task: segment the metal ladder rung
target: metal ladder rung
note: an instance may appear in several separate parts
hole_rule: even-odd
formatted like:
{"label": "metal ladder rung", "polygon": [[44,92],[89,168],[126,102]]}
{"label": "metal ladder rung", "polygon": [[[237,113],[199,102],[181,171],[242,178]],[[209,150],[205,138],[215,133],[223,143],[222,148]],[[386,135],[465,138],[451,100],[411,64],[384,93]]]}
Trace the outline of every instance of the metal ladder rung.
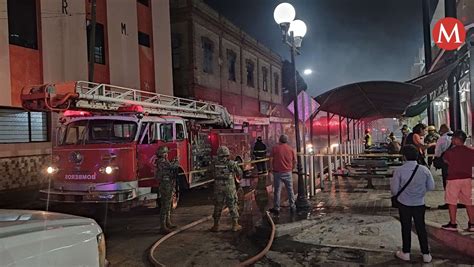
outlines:
{"label": "metal ladder rung", "polygon": [[231,124],[230,116],[225,108],[217,104],[171,96],[163,95],[151,92],[142,91],[131,88],[81,81],[77,81],[75,89],[79,96],[78,106],[90,108],[95,108],[112,110],[116,110],[125,104],[135,104],[143,106],[150,114],[174,114],[180,116],[185,116],[197,118],[204,118],[223,122],[228,125]]}

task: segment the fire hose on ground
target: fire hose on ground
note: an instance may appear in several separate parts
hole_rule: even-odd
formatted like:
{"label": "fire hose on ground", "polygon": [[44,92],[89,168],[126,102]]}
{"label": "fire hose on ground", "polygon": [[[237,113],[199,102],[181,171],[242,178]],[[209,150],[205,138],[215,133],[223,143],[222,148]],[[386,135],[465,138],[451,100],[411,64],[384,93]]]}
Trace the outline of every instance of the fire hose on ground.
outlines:
{"label": "fire hose on ground", "polygon": [[[190,223],[164,236],[154,243],[150,249],[148,257],[153,266],[162,267],[166,265],[158,261],[155,255],[157,248],[167,240],[176,235],[182,232],[194,227],[211,219],[213,217],[210,215]],[[268,211],[266,211],[266,217],[270,226],[271,226],[271,231],[270,236],[264,249],[257,254],[250,258],[238,264],[236,267],[240,267],[249,266],[255,263],[266,255],[270,249],[273,243],[275,235],[275,225]],[[228,212],[228,209],[225,209],[224,212]]]}

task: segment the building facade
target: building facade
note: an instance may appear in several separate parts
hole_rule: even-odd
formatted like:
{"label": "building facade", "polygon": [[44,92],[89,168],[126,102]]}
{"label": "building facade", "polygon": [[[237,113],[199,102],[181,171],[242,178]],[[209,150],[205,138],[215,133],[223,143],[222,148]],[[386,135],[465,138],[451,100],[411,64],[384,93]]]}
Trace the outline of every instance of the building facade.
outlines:
{"label": "building facade", "polygon": [[[469,76],[469,66],[463,65],[461,64],[458,68],[461,74],[456,82],[456,103],[459,105],[460,121],[458,128],[466,132],[469,138],[468,143],[473,144],[473,131],[473,118],[472,111],[473,107],[471,101],[472,86]],[[439,88],[434,101],[434,115],[435,124],[438,125],[445,123],[448,125],[452,125],[449,108],[449,104],[453,102],[448,92],[447,83]],[[474,2],[466,0],[458,0],[456,3],[456,16],[464,25],[467,33],[469,29],[474,27]],[[434,16],[431,22],[431,29],[433,29],[436,22],[445,16],[446,12],[445,7],[445,0],[440,0],[437,5],[435,11]],[[442,52],[433,42],[432,45],[432,49],[434,61],[434,70],[438,64],[441,64]]]}
{"label": "building facade", "polygon": [[[442,124],[453,125],[453,118],[450,117],[450,104],[456,105],[459,110],[459,124],[457,128],[461,129],[467,133],[469,138],[467,143],[472,143],[473,129],[473,120],[471,98],[471,84],[469,76],[469,66],[465,64],[460,64],[458,68],[460,74],[455,82],[457,100],[454,102],[448,91],[448,82],[446,81],[435,91],[431,94],[432,102],[434,124],[438,127]],[[456,17],[464,24],[466,31],[474,27],[474,2],[466,0],[455,1],[456,9]],[[441,68],[447,60],[451,60],[447,54],[436,45],[434,39],[438,37],[431,36],[431,46],[432,62],[431,71]],[[446,16],[446,0],[439,0],[436,4],[430,7],[430,14],[432,14],[430,24],[430,33],[432,32],[435,25],[438,21]],[[412,67],[412,78],[425,74],[425,69],[424,48],[420,48],[419,52]],[[412,125],[421,120],[427,124],[426,114],[422,114],[409,121]]]}
{"label": "building facade", "polygon": [[174,93],[179,96],[215,102],[224,105],[234,117],[234,124],[238,127],[247,122],[252,136],[262,135],[268,138],[282,132],[281,124],[289,124],[292,120],[284,117],[288,115],[286,109],[282,107],[282,64],[281,57],[244,32],[207,5],[201,0],[170,0],[171,16]]}
{"label": "building facade", "polygon": [[96,3],[96,17],[94,53],[94,82],[111,84],[171,95],[173,94],[173,86],[171,62],[171,42],[169,8],[169,0],[16,0],[0,0],[0,190],[11,190],[41,184],[44,179],[40,171],[51,150],[51,141],[52,127],[55,123],[48,114],[37,112],[27,112],[21,108],[20,94],[23,87],[29,85],[76,80],[88,80],[89,41],[92,28],[91,18],[92,2]]}

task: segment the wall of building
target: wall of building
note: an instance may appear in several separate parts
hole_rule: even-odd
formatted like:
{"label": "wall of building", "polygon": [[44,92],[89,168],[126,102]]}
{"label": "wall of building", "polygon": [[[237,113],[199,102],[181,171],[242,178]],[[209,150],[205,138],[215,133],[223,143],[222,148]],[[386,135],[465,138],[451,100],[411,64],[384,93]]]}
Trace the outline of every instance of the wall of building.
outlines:
{"label": "wall of building", "polygon": [[[281,71],[282,65],[280,57],[241,30],[208,6],[199,0],[185,1],[171,0],[172,12],[172,30],[173,36],[180,36],[179,48],[173,49],[180,55],[174,58],[179,60],[179,67],[174,70],[175,91],[181,96],[213,101],[223,104],[231,113],[242,116],[269,116],[260,112],[260,104],[264,102],[273,106],[281,104]],[[253,73],[253,86],[247,82],[247,61],[252,61],[254,66]],[[235,81],[231,77],[229,58],[229,53],[235,55]],[[263,89],[263,68],[267,70],[266,92]],[[206,49],[211,51],[212,56],[206,55]],[[275,84],[274,75],[278,75],[277,84]],[[205,66],[208,59],[209,66]],[[277,85],[279,90],[274,90]],[[185,68],[181,65],[187,64]]]}
{"label": "wall of building", "polygon": [[[137,10],[138,26],[138,31],[148,36],[148,40],[143,40],[143,44],[139,44],[139,62],[140,84],[140,89],[146,91],[155,92],[155,77],[154,64],[153,41],[152,12],[150,4],[148,6],[136,1]],[[148,41],[148,44],[144,43]]]}
{"label": "wall of building", "polygon": [[109,57],[110,79],[111,84],[135,88],[140,88],[140,76],[138,44],[138,28],[137,15],[136,0],[127,0],[113,1],[107,0],[107,25],[108,29]]}
{"label": "wall of building", "polygon": [[[8,23],[8,19],[1,19],[0,22],[0,84],[0,106],[11,106],[11,84],[10,61],[9,44]],[[7,0],[0,0],[0,10],[7,10]],[[9,15],[6,13],[2,13],[6,17]]]}
{"label": "wall of building", "polygon": [[171,39],[170,16],[169,0],[151,0],[152,14],[152,25],[154,33],[153,36],[154,61],[155,77],[155,88],[156,92],[169,95],[173,95],[173,82],[171,50]]}
{"label": "wall of building", "polygon": [[50,82],[80,80],[88,80],[87,38],[86,34],[76,34],[86,32],[86,23],[85,6],[83,1],[68,1],[67,12],[71,15],[57,15],[53,16],[50,14],[63,14],[62,5],[58,4],[61,1],[42,1],[41,5],[42,21],[41,25],[42,53],[43,79],[45,83]]}
{"label": "wall of building", "polygon": [[[104,64],[98,63],[94,63],[94,81],[100,83],[105,83],[110,84],[110,71],[109,52],[108,54],[109,49],[108,38],[107,39],[108,33],[107,8],[107,4],[106,0],[96,0],[96,22],[103,25],[104,31],[104,54],[105,60]],[[84,0],[86,10],[87,18],[90,22],[91,16],[91,5],[89,4],[89,0]],[[86,52],[87,54],[87,47]],[[88,23],[85,24],[88,25]]]}
{"label": "wall of building", "polygon": [[187,33],[193,32],[189,30],[190,24],[192,28],[192,25],[190,21],[182,21],[171,24],[172,34],[172,52],[173,58],[172,62],[173,68],[173,89],[175,95],[180,96],[186,96],[195,95],[192,91],[192,87],[194,68],[194,63],[192,54],[192,49],[188,48],[193,45],[188,41],[192,39],[192,35]]}
{"label": "wall of building", "polygon": [[[467,133],[468,137],[467,143],[471,144],[473,143],[472,122],[472,112],[473,108],[470,104],[470,95],[472,92],[471,86],[468,80],[469,74],[459,81],[459,91],[460,101],[459,106],[461,117],[460,127]],[[434,108],[435,125],[438,126],[444,123],[450,125],[449,109],[448,94],[445,87],[443,85],[438,89],[441,93],[433,100]],[[457,2],[457,18],[467,27],[474,23],[474,1],[461,0]],[[431,30],[432,30],[437,21],[445,17],[445,0],[439,0],[435,10],[431,24]],[[437,61],[436,59],[441,51],[432,41],[432,53],[434,61],[434,69],[439,68],[443,60]]]}
{"label": "wall of building", "polygon": [[[0,23],[0,112],[0,117],[5,121],[27,118],[26,113],[21,109],[20,92],[23,86],[51,82],[88,79],[88,31],[91,9],[89,0],[46,0],[36,0],[37,47],[29,48],[10,42],[9,19],[21,20],[25,17],[9,17],[8,2],[17,0],[0,0],[0,10],[4,11]],[[94,64],[94,81],[149,90],[172,95],[171,40],[169,13],[169,2],[165,0],[149,0],[148,8],[134,0],[96,0],[96,22],[103,26],[104,45],[103,50],[104,62]],[[22,140],[15,143],[2,137],[0,132],[0,191],[40,185],[46,181],[41,171],[48,162],[48,156],[51,152],[51,142],[33,142],[30,136],[30,142]],[[56,116],[51,123],[44,121],[19,121],[18,126],[0,125],[0,127],[10,127],[6,133],[10,136],[15,127],[25,127],[34,123],[36,129],[45,129],[46,134],[44,140],[54,139],[53,129],[48,128],[58,120]],[[145,49],[139,46],[138,30],[149,33],[151,46]],[[21,113],[26,116],[8,117],[9,113]],[[35,131],[34,135],[42,134]]]}
{"label": "wall of building", "polygon": [[[210,88],[219,90],[221,87],[220,80],[220,69],[219,69],[222,65],[218,64],[223,61],[221,60],[219,54],[220,56],[220,38],[215,29],[210,29],[205,26],[199,21],[193,23],[194,30],[193,35],[193,50],[195,51],[194,56],[194,62],[196,62],[195,69],[195,81],[200,85]],[[211,61],[213,61],[209,68],[210,73],[206,73],[204,69],[204,50],[202,42],[203,38],[205,38],[211,42],[213,52]]]}

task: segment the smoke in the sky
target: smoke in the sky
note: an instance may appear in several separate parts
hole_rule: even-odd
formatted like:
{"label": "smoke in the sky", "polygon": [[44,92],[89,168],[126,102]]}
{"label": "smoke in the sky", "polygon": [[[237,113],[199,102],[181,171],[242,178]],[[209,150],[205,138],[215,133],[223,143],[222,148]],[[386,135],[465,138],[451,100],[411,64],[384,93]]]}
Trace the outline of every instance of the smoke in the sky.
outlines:
{"label": "smoke in the sky", "polygon": [[[313,75],[304,77],[309,86],[309,93],[315,96],[323,92],[348,83],[367,80],[388,80],[403,81],[411,79],[410,72],[416,56],[422,44],[422,21],[421,0],[289,0],[295,7],[297,14],[297,18],[304,20],[308,27],[308,32],[303,41],[302,56],[297,57],[297,68],[301,71],[306,68],[313,68]],[[255,38],[285,58],[289,58],[288,48],[281,42],[280,31],[273,19],[273,8],[282,1],[266,0],[241,0],[237,1],[223,0],[206,0],[207,3]]]}

